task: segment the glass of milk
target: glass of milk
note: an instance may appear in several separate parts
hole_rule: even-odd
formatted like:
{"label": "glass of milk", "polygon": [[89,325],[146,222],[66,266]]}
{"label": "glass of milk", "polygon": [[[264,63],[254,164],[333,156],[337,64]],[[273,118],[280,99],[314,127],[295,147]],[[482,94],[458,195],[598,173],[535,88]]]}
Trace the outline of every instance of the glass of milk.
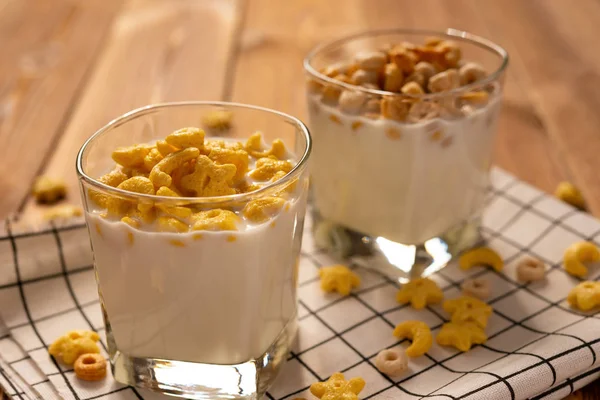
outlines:
{"label": "glass of milk", "polygon": [[477,242],[482,209],[488,185],[493,146],[502,97],[503,81],[508,60],[506,51],[492,42],[465,32],[450,29],[445,32],[406,30],[386,30],[360,33],[319,45],[304,60],[310,127],[314,142],[311,172],[311,197],[315,219],[314,234],[317,245],[362,265],[375,268],[401,281],[430,274],[446,265],[456,254]]}
{"label": "glass of milk", "polygon": [[[186,398],[237,399],[260,398],[266,391],[286,358],[296,331],[296,284],[308,186],[307,167],[311,146],[309,132],[303,123],[294,117],[275,111],[253,106],[230,103],[187,102],[153,105],[132,111],[114,120],[94,134],[82,147],[77,158],[77,167],[94,256],[95,271],[105,324],[112,370],[116,381]],[[244,142],[256,131],[261,131],[267,150],[274,139],[284,142],[292,169],[278,180],[261,182],[257,190],[217,197],[169,197],[127,192],[97,180],[115,167],[110,155],[117,147],[152,143],[183,127],[205,128],[206,140],[221,140],[225,143]],[[203,211],[226,210],[239,216],[236,230],[206,230],[164,231],[153,220],[133,226],[110,214],[97,203],[98,196],[126,201],[155,210],[191,210],[195,213]],[[284,205],[260,222],[246,220],[242,212],[248,203],[274,197],[285,200]],[[215,123],[215,109],[225,119]]]}

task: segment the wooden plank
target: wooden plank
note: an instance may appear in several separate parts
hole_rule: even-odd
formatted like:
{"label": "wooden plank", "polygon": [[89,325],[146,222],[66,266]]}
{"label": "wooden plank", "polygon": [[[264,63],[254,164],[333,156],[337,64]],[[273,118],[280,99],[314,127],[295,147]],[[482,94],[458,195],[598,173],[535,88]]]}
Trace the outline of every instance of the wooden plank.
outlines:
{"label": "wooden plank", "polygon": [[0,187],[2,191],[0,198],[0,219],[17,210],[27,195],[32,181],[41,166],[45,156],[51,149],[55,140],[62,132],[64,120],[77,96],[79,88],[88,73],[110,27],[111,22],[120,6],[120,0],[54,0],[22,0],[18,1],[3,1],[0,5],[0,47],[3,61],[0,65],[0,157],[5,168],[10,168],[10,173],[3,172],[0,176]]}
{"label": "wooden plank", "polygon": [[513,55],[514,65],[522,66],[521,73],[539,114],[544,121],[548,135],[561,152],[561,158],[569,165],[571,180],[580,187],[589,205],[590,211],[600,216],[600,176],[597,172],[599,167],[600,143],[597,130],[600,123],[600,94],[596,89],[600,83],[598,74],[599,58],[588,50],[595,45],[596,39],[592,28],[600,23],[600,12],[590,1],[580,2],[595,12],[580,12],[576,20],[565,16],[573,14],[573,3],[566,0],[552,2],[507,0],[501,4],[491,3],[478,8],[493,32],[504,35],[509,50],[518,49]]}
{"label": "wooden plank", "polygon": [[[167,2],[160,0],[136,0],[128,2],[116,20],[105,49],[84,91],[81,99],[67,125],[65,133],[43,173],[63,177],[67,180],[72,203],[79,203],[79,193],[74,166],[76,154],[84,140],[110,120],[129,110],[152,103],[185,100],[220,100],[224,92],[230,51],[234,45],[238,16],[237,2],[233,0],[215,0],[198,2],[194,0]],[[36,221],[41,209],[30,200],[24,212],[23,219]]]}

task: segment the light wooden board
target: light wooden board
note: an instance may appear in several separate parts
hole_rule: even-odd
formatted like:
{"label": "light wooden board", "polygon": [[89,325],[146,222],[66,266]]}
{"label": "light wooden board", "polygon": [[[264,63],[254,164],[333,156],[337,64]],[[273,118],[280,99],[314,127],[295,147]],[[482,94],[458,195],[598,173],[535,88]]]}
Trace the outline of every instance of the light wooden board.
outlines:
{"label": "light wooden board", "polygon": [[86,77],[90,72],[111,23],[121,5],[120,0],[83,0],[79,1],[59,0],[52,1],[36,0],[20,0],[0,2],[0,159],[2,163],[0,182],[2,193],[0,197],[0,218],[18,210],[29,192],[32,181],[55,146],[56,139],[60,137],[73,106],[77,100]]}
{"label": "light wooden board", "polygon": [[[237,4],[235,0],[185,1],[135,0],[127,3],[115,21],[106,45],[73,113],[66,124],[65,132],[43,171],[44,174],[66,178],[72,203],[79,203],[79,193],[74,165],[77,152],[85,140],[109,121],[129,110],[152,103],[188,100],[217,100],[222,98],[227,89],[226,79],[239,17]],[[43,208],[30,201],[25,208],[23,219],[36,222]]]}

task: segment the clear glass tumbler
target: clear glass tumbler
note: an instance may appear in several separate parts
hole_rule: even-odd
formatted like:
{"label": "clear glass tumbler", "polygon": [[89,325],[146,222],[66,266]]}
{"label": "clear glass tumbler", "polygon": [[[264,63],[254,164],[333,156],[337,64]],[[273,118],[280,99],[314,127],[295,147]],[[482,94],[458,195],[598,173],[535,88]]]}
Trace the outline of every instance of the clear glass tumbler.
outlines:
{"label": "clear glass tumbler", "polygon": [[[94,134],[82,147],[77,158],[77,166],[93,252],[98,289],[104,317],[113,375],[120,382],[190,399],[258,399],[264,394],[286,358],[296,331],[296,293],[297,271],[308,189],[307,164],[312,147],[308,129],[296,118],[268,109],[231,103],[187,102],[155,105],[132,111],[114,120]],[[206,129],[206,139],[244,142],[254,132],[261,131],[266,142],[281,139],[296,165],[287,175],[254,191],[217,197],[172,197],[133,193],[110,186],[98,178],[115,168],[111,154],[117,147],[156,142],[181,127],[201,127],[208,118],[214,118]],[[251,202],[272,199],[285,199],[285,205],[265,221],[244,224],[236,230],[183,230],[157,228],[157,222],[133,224],[107,213],[102,203],[145,212],[167,212],[174,215],[204,212],[206,217],[218,219],[222,210],[238,214]],[[215,123],[215,110],[232,117],[231,122]]]}
{"label": "clear glass tumbler", "polygon": [[304,62],[310,127],[314,142],[311,176],[311,198],[315,218],[314,231],[316,244],[343,256],[348,256],[361,265],[377,269],[401,281],[430,274],[446,265],[453,256],[479,240],[478,229],[488,183],[493,144],[501,102],[504,75],[508,60],[506,51],[488,40],[460,31],[435,32],[410,30],[385,30],[361,33],[320,45],[308,54]]}

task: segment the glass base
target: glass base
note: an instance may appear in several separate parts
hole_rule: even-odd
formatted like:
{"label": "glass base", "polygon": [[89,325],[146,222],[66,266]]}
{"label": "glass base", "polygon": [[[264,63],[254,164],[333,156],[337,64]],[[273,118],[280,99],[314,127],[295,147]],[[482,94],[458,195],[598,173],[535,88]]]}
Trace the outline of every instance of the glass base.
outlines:
{"label": "glass base", "polygon": [[313,210],[313,232],[315,243],[318,247],[327,251],[337,257],[348,259],[359,266],[372,269],[402,283],[420,277],[426,277],[446,266],[453,258],[461,252],[481,242],[480,228],[480,217],[469,220],[454,227],[439,235],[419,244],[405,244],[392,241],[384,237],[377,237],[358,232],[322,218],[317,210]]}
{"label": "glass base", "polygon": [[[297,319],[295,315],[265,353],[259,357],[240,364],[232,365],[219,365],[151,358],[131,357],[117,350],[111,352],[111,365],[114,378],[122,383],[172,396],[190,399],[261,399],[273,382],[286,359],[297,331]],[[109,345],[113,341],[111,332],[107,329]]]}

